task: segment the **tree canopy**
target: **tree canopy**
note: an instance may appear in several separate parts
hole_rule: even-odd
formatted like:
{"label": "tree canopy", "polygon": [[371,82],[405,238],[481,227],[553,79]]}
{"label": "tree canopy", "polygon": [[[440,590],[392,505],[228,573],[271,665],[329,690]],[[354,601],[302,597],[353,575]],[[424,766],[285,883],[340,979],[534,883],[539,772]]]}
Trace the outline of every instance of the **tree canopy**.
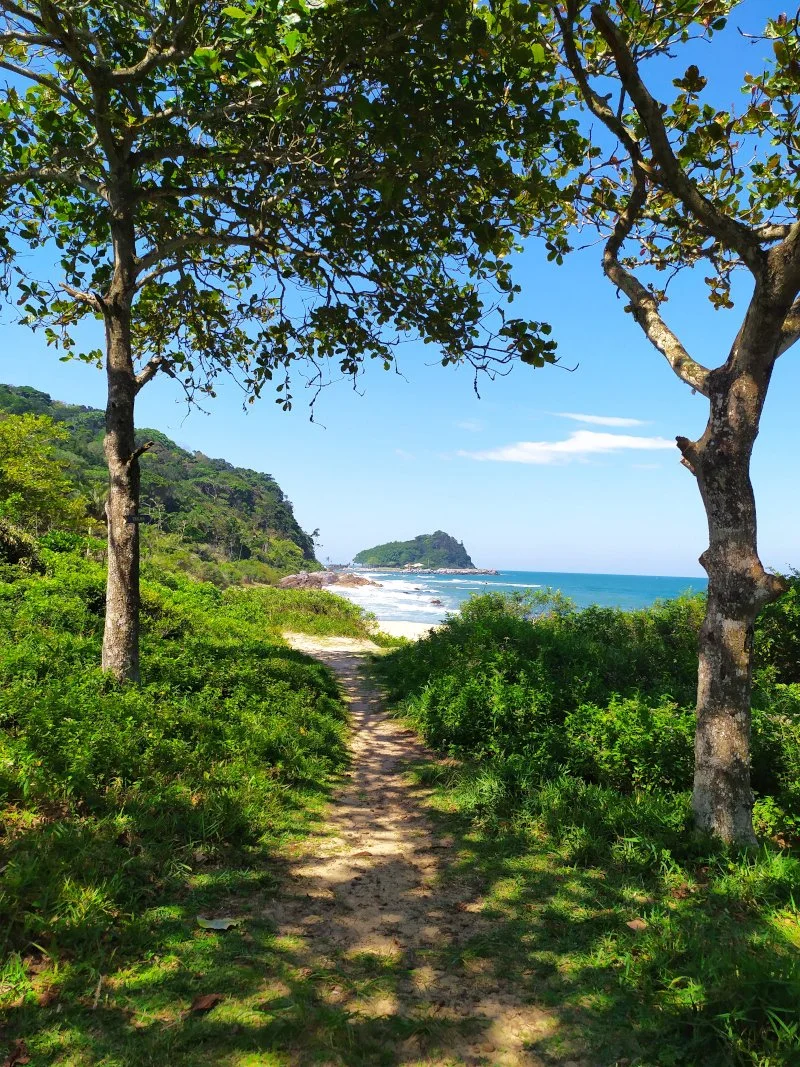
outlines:
{"label": "tree canopy", "polygon": [[75,528],[85,513],[85,501],[80,498],[67,474],[66,465],[57,453],[58,444],[67,438],[67,433],[46,416],[29,413],[3,416],[0,412],[0,517],[34,533],[41,533],[51,528]]}
{"label": "tree canopy", "polygon": [[[533,162],[562,126],[543,51],[509,48],[513,19],[473,0],[374,4],[367,0],[243,0],[243,4],[131,0],[71,5],[42,0],[0,0],[0,67],[11,75],[0,102],[0,245],[29,325],[44,329],[48,343],[106,366],[108,389],[104,449],[108,465],[109,567],[103,665],[121,678],[138,678],[139,457],[148,444],[135,442],[135,395],[160,371],[180,380],[191,398],[224,371],[235,372],[253,399],[273,379],[281,406],[291,407],[290,371],[297,360],[319,386],[334,373],[355,376],[368,358],[390,367],[398,341],[416,336],[436,345],[443,364],[468,360],[479,370],[518,358],[538,366],[555,359],[548,326],[507,315],[506,303],[516,295],[507,259],[526,217],[521,196],[551,211],[557,184],[539,175]],[[18,251],[42,247],[57,253],[61,282],[30,275]],[[92,315],[105,325],[105,349],[78,350],[75,326]]]}
{"label": "tree canopy", "polygon": [[[488,279],[512,296],[507,256],[521,220],[519,158],[534,159],[559,121],[541,56],[505,50],[504,29],[511,23],[470,2],[383,4],[256,0],[241,5],[114,3],[88,5],[4,2],[0,4],[0,67],[11,73],[0,108],[0,188],[4,201],[2,242],[28,325],[44,328],[48,343],[77,353],[74,327],[85,316],[101,317],[119,249],[111,223],[124,214],[134,246],[128,284],[139,387],[160,369],[179,376],[190,391],[208,388],[218,370],[236,368],[254,391],[293,359],[334,360],[341,371],[353,375],[369,356],[388,362],[399,337],[420,335],[439,346],[446,361],[512,354],[537,362],[552,358],[553,346],[537,325],[499,315],[497,346],[481,327],[488,310],[477,283]],[[31,275],[13,253],[24,246],[56,249],[61,283]],[[547,198],[547,181],[528,179],[528,197]],[[103,353],[97,348],[78,354],[100,363]]]}

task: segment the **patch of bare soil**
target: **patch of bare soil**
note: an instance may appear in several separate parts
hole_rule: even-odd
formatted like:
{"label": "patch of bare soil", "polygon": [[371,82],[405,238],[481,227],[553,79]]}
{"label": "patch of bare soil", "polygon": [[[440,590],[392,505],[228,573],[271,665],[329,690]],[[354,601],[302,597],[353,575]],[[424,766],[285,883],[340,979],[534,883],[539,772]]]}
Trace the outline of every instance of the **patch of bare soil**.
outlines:
{"label": "patch of bare soil", "polygon": [[402,1025],[386,1030],[398,1034],[391,1062],[406,1065],[534,1065],[544,1063],[529,1049],[555,1031],[558,1019],[527,1001],[486,962],[460,950],[465,943],[484,932],[488,924],[475,891],[442,876],[453,856],[453,840],[436,835],[424,812],[425,790],[409,784],[405,766],[412,761],[432,758],[416,736],[386,714],[379,694],[366,683],[358,670],[363,652],[344,639],[304,639],[294,645],[316,655],[336,672],[350,703],[353,731],[351,776],[331,807],[325,832],[309,839],[291,865],[288,883],[273,916],[281,936],[294,939],[312,971],[321,960],[346,969],[347,962],[371,960],[376,973],[392,974],[396,980],[376,986],[371,996],[335,987],[330,998],[358,1018],[430,1019],[437,1024],[425,1033],[402,1038]]}

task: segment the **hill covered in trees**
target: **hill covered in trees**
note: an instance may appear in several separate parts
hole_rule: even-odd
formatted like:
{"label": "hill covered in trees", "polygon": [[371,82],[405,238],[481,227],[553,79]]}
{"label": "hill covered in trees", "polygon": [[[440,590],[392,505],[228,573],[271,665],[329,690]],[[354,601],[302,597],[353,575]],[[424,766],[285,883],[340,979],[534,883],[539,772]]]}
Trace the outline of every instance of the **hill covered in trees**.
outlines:
{"label": "hill covered in trees", "polygon": [[404,542],[394,541],[363,550],[355,556],[354,562],[363,566],[382,567],[401,566],[416,564],[431,568],[447,568],[472,569],[474,565],[462,542],[457,541],[450,535],[440,530],[428,535],[419,535],[413,539]]}
{"label": "hill covered in trees", "polygon": [[[143,564],[165,563],[219,584],[249,578],[262,581],[271,577],[270,570],[285,573],[299,569],[318,569],[312,537],[302,530],[282,489],[270,475],[234,466],[227,461],[184,450],[158,430],[143,428],[137,434],[140,443],[152,441],[154,446],[142,457],[142,513],[148,520],[143,532]],[[65,404],[34,388],[0,385],[0,416],[30,414],[47,416],[69,433],[67,439],[58,443],[58,452],[79,492],[85,498],[88,517],[99,533],[108,478],[103,451],[104,413],[94,408]]]}

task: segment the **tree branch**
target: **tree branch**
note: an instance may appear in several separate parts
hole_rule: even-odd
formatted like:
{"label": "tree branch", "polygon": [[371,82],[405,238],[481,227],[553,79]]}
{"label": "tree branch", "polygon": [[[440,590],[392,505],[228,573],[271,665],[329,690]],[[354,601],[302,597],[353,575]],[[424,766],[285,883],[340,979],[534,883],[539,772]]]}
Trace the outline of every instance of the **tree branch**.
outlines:
{"label": "tree branch", "polygon": [[[211,245],[218,247],[234,247],[249,248],[255,251],[274,252],[274,247],[262,237],[257,234],[222,234],[209,232],[186,234],[169,241],[138,259],[135,266],[138,290],[155,275],[149,274],[143,279],[141,275],[167,260],[177,267],[175,255],[193,248]],[[163,273],[162,269],[154,273]]]}
{"label": "tree branch", "polygon": [[170,361],[167,357],[160,355],[151,359],[143,368],[136,377],[136,390],[137,394],[160,370],[171,375],[171,371],[168,365]]}
{"label": "tree branch", "polygon": [[141,455],[152,449],[155,445],[155,441],[148,441],[135,449],[126,461],[126,467],[130,467]]}
{"label": "tree branch", "polygon": [[800,338],[800,299],[794,303],[794,304],[787,315],[783,325],[779,346],[776,355],[780,356],[795,344]]}
{"label": "tree branch", "polygon": [[182,38],[197,10],[200,5],[200,0],[189,0],[184,13],[176,25],[172,38],[172,43],[166,48],[158,46],[158,29],[152,34],[144,57],[137,63],[129,67],[123,68],[119,67],[109,71],[109,76],[113,82],[137,81],[147,76],[152,70],[173,60],[182,50]]}
{"label": "tree branch", "polygon": [[103,301],[95,294],[79,290],[64,282],[61,282],[60,287],[77,302],[85,304],[102,313],[104,309]]}
{"label": "tree branch", "polygon": [[788,224],[770,223],[765,223],[756,227],[753,231],[760,241],[767,243],[774,241],[784,240],[791,233],[791,226]]}
{"label": "tree branch", "polygon": [[53,167],[35,167],[0,175],[0,189],[6,190],[30,181],[35,181],[42,184],[53,183],[62,183],[83,189],[106,200],[105,185],[88,178],[80,171],[72,169],[61,170]]}
{"label": "tree branch", "polygon": [[633,159],[642,160],[641,146],[632,133],[608,104],[606,99],[595,92],[590,83],[579,54],[571,24],[555,4],[553,12],[561,33],[567,65],[577,83],[583,98],[590,110],[620,141]]}
{"label": "tree branch", "polygon": [[591,20],[611,50],[622,86],[630,97],[646,129],[653,157],[659,169],[653,180],[664,186],[721,242],[734,250],[756,276],[760,276],[764,265],[764,257],[757,237],[748,227],[719,211],[717,207],[704,197],[684,172],[673,151],[662,116],[661,106],[651,95],[641,79],[636,63],[619,30],[604,8],[596,4],[591,7]]}
{"label": "tree branch", "polygon": [[628,296],[634,318],[650,341],[665,357],[675,373],[682,381],[704,395],[708,395],[708,369],[692,359],[677,337],[668,327],[661,316],[657,299],[618,259],[619,251],[636,223],[647,196],[646,178],[634,160],[634,186],[626,208],[618,217],[612,234],[605,246],[603,258],[604,271],[609,279]]}
{"label": "tree branch", "polygon": [[88,116],[89,112],[79,97],[63,86],[57,81],[45,75],[39,74],[31,70],[26,66],[12,62],[6,59],[0,59],[0,69],[4,69],[25,79],[39,84],[55,93],[68,102],[84,115]]}

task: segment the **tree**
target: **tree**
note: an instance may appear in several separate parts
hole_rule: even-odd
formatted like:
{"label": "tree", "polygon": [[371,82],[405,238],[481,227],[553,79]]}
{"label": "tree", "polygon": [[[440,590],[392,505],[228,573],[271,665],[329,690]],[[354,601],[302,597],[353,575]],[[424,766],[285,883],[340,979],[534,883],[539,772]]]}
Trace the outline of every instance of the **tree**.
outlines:
{"label": "tree", "polygon": [[[104,450],[109,468],[107,601],[102,666],[123,680],[138,678],[139,460],[149,443],[136,443],[134,416],[136,394],[159,373],[180,379],[190,397],[212,390],[216,374],[235,370],[253,397],[279,371],[278,402],[290,407],[289,366],[301,359],[316,384],[324,382],[328,361],[354,376],[369,357],[389,366],[398,339],[418,335],[440,347],[444,364],[469,359],[477,367],[517,357],[537,365],[554,360],[552,344],[537,325],[500,315],[493,335],[484,331],[483,281],[504,299],[515,296],[507,259],[518,222],[519,158],[535,152],[558,120],[547,79],[536,76],[544,58],[505,53],[502,27],[485,6],[472,0],[329,3],[319,0],[244,0],[237,5],[191,0],[105,0],[101,3],[0,0],[0,67],[11,75],[0,103],[0,194],[4,196],[1,241],[9,280],[14,275],[28,325],[43,328],[47,342],[105,367],[108,385]],[[60,286],[25,275],[18,251],[42,246],[57,251]],[[104,323],[105,349],[78,353],[74,329],[87,315]],[[548,182],[528,180],[528,197],[546,198]]]}
{"label": "tree", "polygon": [[84,514],[84,502],[78,495],[66,472],[66,465],[57,457],[56,445],[67,438],[66,432],[46,416],[23,414],[0,417],[0,517],[32,533],[41,533],[53,528],[75,528]]}
{"label": "tree", "polygon": [[[710,416],[700,439],[676,438],[684,466],[696,477],[708,520],[709,546],[700,558],[709,578],[707,613],[700,633],[694,808],[697,827],[730,842],[753,844],[750,744],[751,657],[754,621],[760,610],[783,592],[785,581],[765,571],[758,554],[755,503],[749,472],[751,454],[775,362],[800,338],[800,224],[797,211],[800,157],[800,50],[797,21],[770,20],[764,36],[774,44],[772,60],[759,75],[744,75],[744,106],[737,112],[715,104],[705,76],[694,61],[672,82],[678,92],[670,103],[662,103],[648,86],[650,62],[675,57],[690,49],[692,59],[700,56],[697,38],[716,45],[733,4],[724,0],[684,0],[666,5],[656,0],[624,0],[591,5],[572,1],[530,5],[521,23],[535,30],[560,65],[562,88],[596,126],[592,134],[585,130],[585,163],[568,188],[562,225],[540,227],[549,242],[549,257],[561,260],[568,249],[569,225],[593,225],[604,235],[603,270],[614,287],[628,299],[625,308],[682,382],[708,399]],[[714,308],[732,308],[731,279],[736,269],[748,270],[754,287],[733,345],[715,366],[695,360],[668,323],[663,312],[667,286],[653,271],[674,273],[694,266],[702,271]],[[558,172],[566,187],[567,167]]]}

